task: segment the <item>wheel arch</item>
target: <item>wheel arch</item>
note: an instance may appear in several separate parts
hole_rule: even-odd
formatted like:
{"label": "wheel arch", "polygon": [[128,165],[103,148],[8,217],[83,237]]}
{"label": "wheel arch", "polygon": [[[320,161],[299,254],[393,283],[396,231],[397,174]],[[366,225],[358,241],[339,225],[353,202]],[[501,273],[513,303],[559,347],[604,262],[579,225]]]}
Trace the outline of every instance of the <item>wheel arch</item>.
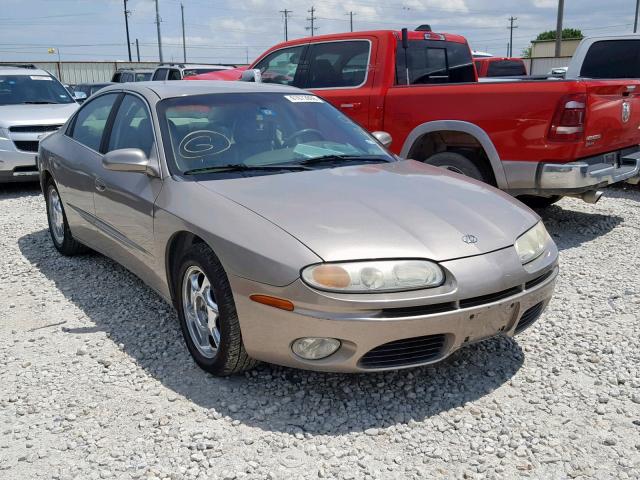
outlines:
{"label": "wheel arch", "polygon": [[447,134],[448,132],[464,134],[472,139],[479,146],[482,151],[495,180],[496,186],[501,189],[508,189],[508,185],[504,169],[498,153],[493,143],[487,133],[482,129],[476,125],[469,122],[453,120],[443,120],[439,121],[427,122],[417,126],[411,131],[404,143],[400,153],[401,158],[411,158],[417,147],[421,146],[425,140]]}
{"label": "wheel arch", "polygon": [[199,243],[206,243],[201,237],[194,233],[186,230],[173,233],[169,240],[165,252],[165,263],[167,283],[171,299],[175,303],[176,301],[175,278],[179,264],[178,262],[182,255],[192,246]]}

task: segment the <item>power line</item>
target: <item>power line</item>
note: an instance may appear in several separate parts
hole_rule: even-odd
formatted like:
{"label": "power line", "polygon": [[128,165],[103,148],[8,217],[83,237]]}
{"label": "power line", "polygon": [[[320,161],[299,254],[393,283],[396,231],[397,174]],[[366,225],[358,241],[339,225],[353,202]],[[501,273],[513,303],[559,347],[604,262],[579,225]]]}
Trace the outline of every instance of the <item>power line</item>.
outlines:
{"label": "power line", "polygon": [[507,56],[512,58],[513,54],[513,30],[519,26],[514,26],[515,19],[516,21],[518,17],[514,17],[512,16],[508,19],[510,23],[509,29],[510,31],[510,40],[509,42]]}
{"label": "power line", "polygon": [[345,15],[348,15],[350,18],[350,31],[353,32],[353,16],[356,14],[352,11],[350,11],[350,12]]}
{"label": "power line", "polygon": [[564,4],[564,0],[559,0],[558,4],[557,23],[556,29],[555,50],[555,57],[560,57],[561,53],[562,37],[563,24]]}
{"label": "power line", "polygon": [[185,31],[184,14],[184,6],[181,2],[180,6],[181,10],[182,36],[183,50],[183,60],[185,64],[187,62],[186,49]]}
{"label": "power line", "polygon": [[314,24],[317,17],[315,15],[315,9],[313,5],[308,12],[309,12],[311,16],[306,19],[311,22],[309,27],[305,27],[306,30],[310,30],[310,36],[313,37],[315,32],[315,31],[319,27],[315,27]]}
{"label": "power line", "polygon": [[129,32],[128,17],[130,13],[130,12],[127,8],[127,1],[129,0],[124,0],[124,14],[125,22],[126,34],[128,53],[128,58],[130,62],[132,59],[131,52],[131,48]]}
{"label": "power line", "polygon": [[161,64],[163,61],[162,43],[161,38],[161,32],[160,23],[161,21],[159,13],[159,9],[158,0],[155,0],[156,21],[155,21],[157,28],[157,39],[159,54],[159,60]]}
{"label": "power line", "polygon": [[283,14],[284,18],[284,37],[285,41],[288,41],[288,14],[293,12],[292,11],[285,8],[284,10],[278,11]]}

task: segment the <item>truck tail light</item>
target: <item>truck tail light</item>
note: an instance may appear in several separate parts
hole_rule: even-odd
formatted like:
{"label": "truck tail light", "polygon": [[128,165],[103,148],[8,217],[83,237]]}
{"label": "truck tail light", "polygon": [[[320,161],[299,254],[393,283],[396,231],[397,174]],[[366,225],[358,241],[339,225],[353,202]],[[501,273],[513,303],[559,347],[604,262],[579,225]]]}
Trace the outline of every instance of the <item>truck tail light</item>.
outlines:
{"label": "truck tail light", "polygon": [[556,141],[577,141],[583,138],[586,115],[586,110],[587,98],[586,94],[573,94],[565,96],[560,100],[552,121],[548,136],[549,140]]}

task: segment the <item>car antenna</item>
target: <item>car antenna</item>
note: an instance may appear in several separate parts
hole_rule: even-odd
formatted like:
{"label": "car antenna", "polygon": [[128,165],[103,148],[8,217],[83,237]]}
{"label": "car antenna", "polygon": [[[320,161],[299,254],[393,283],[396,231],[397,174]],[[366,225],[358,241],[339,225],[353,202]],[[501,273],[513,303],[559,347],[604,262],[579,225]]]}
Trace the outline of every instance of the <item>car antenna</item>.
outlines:
{"label": "car antenna", "polygon": [[404,50],[405,62],[406,79],[407,85],[410,85],[409,67],[408,62],[408,52],[407,54],[409,44],[408,43],[408,30],[407,28],[403,28],[401,32],[402,32],[402,46]]}

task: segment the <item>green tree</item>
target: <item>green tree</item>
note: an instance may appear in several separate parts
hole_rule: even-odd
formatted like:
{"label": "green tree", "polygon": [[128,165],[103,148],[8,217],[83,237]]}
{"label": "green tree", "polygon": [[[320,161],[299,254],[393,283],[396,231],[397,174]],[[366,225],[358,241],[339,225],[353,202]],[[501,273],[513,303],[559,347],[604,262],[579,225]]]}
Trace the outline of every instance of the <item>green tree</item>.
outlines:
{"label": "green tree", "polygon": [[[566,28],[562,30],[562,39],[580,39],[584,38],[584,36],[581,31],[582,30],[571,28]],[[539,41],[550,40],[556,40],[556,30],[550,30],[540,33],[535,39]]]}

